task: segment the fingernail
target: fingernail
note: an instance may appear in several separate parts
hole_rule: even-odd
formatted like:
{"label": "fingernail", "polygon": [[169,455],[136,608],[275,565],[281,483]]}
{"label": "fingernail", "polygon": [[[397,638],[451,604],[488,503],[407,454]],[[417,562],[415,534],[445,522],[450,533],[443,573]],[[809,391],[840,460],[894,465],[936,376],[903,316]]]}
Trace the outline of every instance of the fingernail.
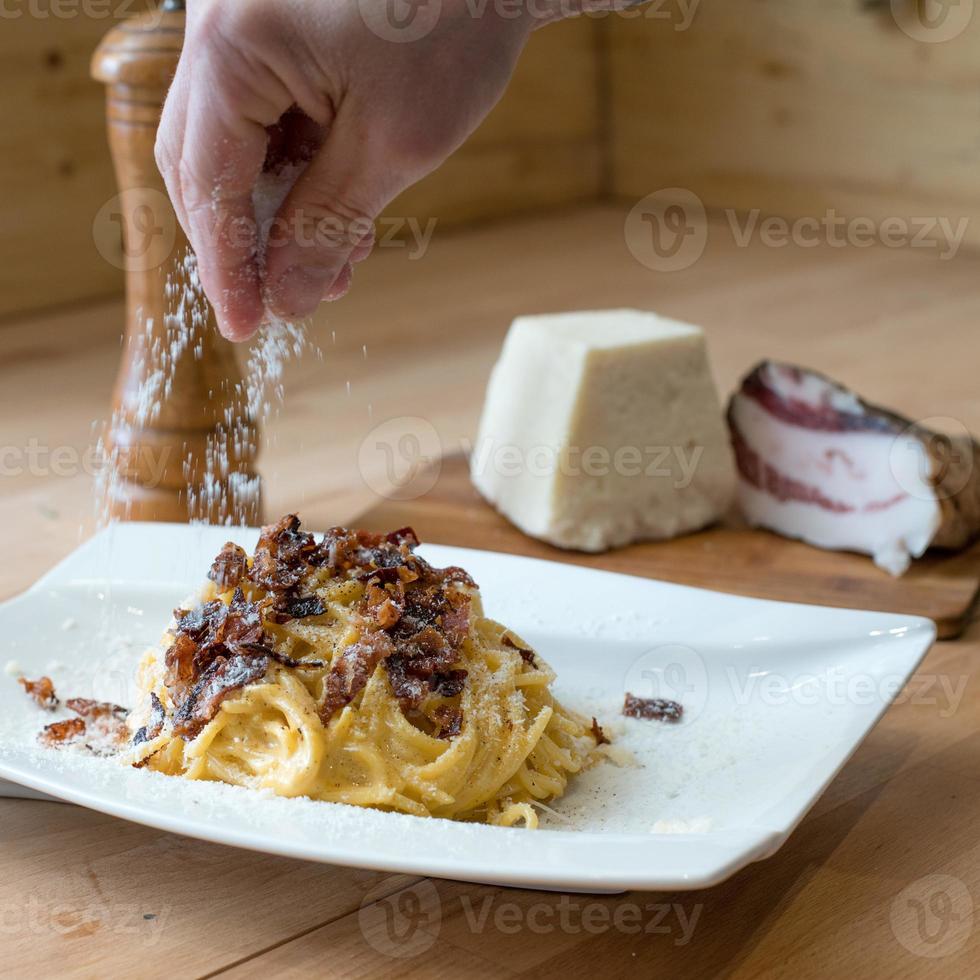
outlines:
{"label": "fingernail", "polygon": [[349,290],[352,282],[353,274],[353,269],[350,263],[348,263],[334,282],[327,291],[324,297],[325,301],[331,302],[342,298]]}
{"label": "fingernail", "polygon": [[330,282],[328,273],[319,267],[295,266],[287,270],[278,281],[273,297],[277,312],[284,316],[302,317],[312,314],[319,305]]}

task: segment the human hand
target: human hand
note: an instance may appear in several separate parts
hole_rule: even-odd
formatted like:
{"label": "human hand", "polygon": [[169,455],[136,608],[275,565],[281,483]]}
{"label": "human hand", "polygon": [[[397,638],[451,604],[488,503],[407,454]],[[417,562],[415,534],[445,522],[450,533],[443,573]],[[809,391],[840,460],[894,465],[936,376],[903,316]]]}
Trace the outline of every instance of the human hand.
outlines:
{"label": "human hand", "polygon": [[[383,18],[386,0],[190,0],[184,49],[163,113],[157,140],[157,160],[179,219],[197,256],[200,276],[224,337],[247,340],[269,312],[289,319],[310,315],[323,299],[339,298],[350,285],[353,264],[370,254],[376,216],[397,194],[439,166],[472,132],[501,96],[535,20],[522,10],[497,11],[492,3],[477,17],[466,0],[443,0],[436,22],[425,36],[402,44],[383,37],[369,5],[375,3]],[[307,164],[279,208],[274,233],[265,247],[252,196],[262,174],[285,164]]]}

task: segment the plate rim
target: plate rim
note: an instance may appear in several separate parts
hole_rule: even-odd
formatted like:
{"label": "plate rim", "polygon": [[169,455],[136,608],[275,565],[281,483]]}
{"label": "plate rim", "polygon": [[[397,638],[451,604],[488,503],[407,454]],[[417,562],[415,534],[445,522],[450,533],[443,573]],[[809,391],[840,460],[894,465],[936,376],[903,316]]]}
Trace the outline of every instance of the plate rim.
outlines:
{"label": "plate rim", "polygon": [[[435,860],[423,850],[421,858],[394,859],[329,841],[314,847],[273,837],[262,831],[223,827],[209,821],[107,795],[66,786],[44,774],[0,759],[0,777],[60,800],[166,832],[283,857],[372,870],[518,887],[620,891],[625,889],[690,890],[718,885],[750,864],[769,857],[782,847],[882,718],[932,648],[937,632],[936,624],[926,617],[885,611],[855,609],[759,598],[680,584],[660,579],[510,553],[432,543],[422,548],[447,549],[460,556],[478,555],[508,562],[560,568],[577,576],[599,576],[677,589],[685,593],[717,597],[762,608],[774,606],[815,615],[832,613],[845,618],[886,617],[893,626],[905,626],[909,665],[895,694],[883,701],[823,783],[807,788],[807,800],[785,827],[766,827],[759,824],[726,828],[706,834],[605,834],[552,830],[533,831],[545,840],[577,841],[568,850],[603,842],[631,842],[638,850],[637,870],[609,874],[568,865],[542,873],[542,868],[499,867],[488,874],[489,862],[457,857]],[[87,581],[71,575],[72,569],[109,534],[138,535],[145,529],[177,529],[181,535],[204,526],[131,521],[106,528],[79,545],[24,591],[0,603],[0,612],[40,590]],[[695,873],[666,874],[656,872],[657,857],[680,847],[713,853],[715,863]],[[255,534],[259,529],[242,526],[207,526],[211,533]],[[521,828],[489,828],[501,834],[528,834]],[[145,578],[140,584],[171,585],[175,583]]]}

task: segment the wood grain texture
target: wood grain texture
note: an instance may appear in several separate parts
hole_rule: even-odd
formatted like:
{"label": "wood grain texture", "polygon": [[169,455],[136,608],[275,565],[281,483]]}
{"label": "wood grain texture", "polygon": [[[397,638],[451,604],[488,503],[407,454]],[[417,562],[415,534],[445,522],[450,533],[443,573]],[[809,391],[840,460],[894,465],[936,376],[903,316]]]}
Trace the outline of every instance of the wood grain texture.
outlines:
{"label": "wood grain texture", "polygon": [[[257,954],[281,941],[284,935],[296,935],[357,909],[364,896],[376,891],[379,898],[414,881],[410,877],[324,867],[217,847],[119,822],[99,814],[56,803],[39,802],[26,806],[0,800],[0,833],[4,854],[4,888],[5,975],[16,977],[51,975],[52,970],[66,976],[197,976]],[[131,951],[113,965],[111,961],[123,945]],[[281,896],[270,903],[258,899],[258,893]],[[10,936],[34,937],[26,941],[8,945]],[[35,832],[39,818],[47,831],[42,839]],[[176,946],[170,941],[179,933],[186,937]]]}
{"label": "wood grain texture", "polygon": [[[902,20],[913,36],[903,30],[890,12],[907,10],[913,18],[916,2],[879,4],[877,10],[850,0],[832,0],[816,5],[803,0],[736,0],[726,3],[696,3],[690,27],[681,31],[680,4],[654,5],[648,17],[609,20],[614,186],[616,193],[636,199],[664,187],[687,187],[710,205],[792,216],[823,216],[831,207],[841,215],[880,222],[887,218],[945,217],[953,221],[968,220],[967,241],[980,242],[980,151],[975,136],[980,21],[964,7],[954,16],[965,16],[963,30],[942,43],[931,43],[929,30],[915,30],[914,21]],[[658,6],[673,18],[654,17]]]}
{"label": "wood grain texture", "polygon": [[[652,309],[705,327],[719,391],[729,393],[749,366],[765,357],[801,362],[840,379],[867,397],[917,418],[950,417],[980,432],[980,404],[976,397],[976,323],[980,313],[980,287],[971,255],[940,263],[926,253],[880,249],[767,249],[758,242],[742,250],[726,236],[710,236],[702,260],[684,271],[656,274],[635,261],[626,246],[620,209],[592,209],[468,231],[437,230],[426,256],[413,261],[406,247],[383,247],[358,269],[353,290],[343,301],[323,307],[308,332],[323,354],[284,366],[285,401],[264,436],[261,455],[269,515],[297,508],[312,526],[344,522],[373,503],[380,460],[363,460],[358,450],[378,423],[405,416],[424,418],[436,429],[442,453],[457,453],[474,437],[486,380],[512,318],[523,313],[624,306]],[[123,304],[111,302],[10,323],[0,335],[0,488],[8,521],[6,542],[19,561],[0,564],[0,595],[11,595],[29,584],[91,532],[93,520],[89,459],[98,425],[105,420],[125,322]]]}
{"label": "wood grain texture", "polygon": [[6,123],[0,131],[0,196],[4,208],[3,234],[0,240],[0,315],[122,291],[122,272],[99,254],[91,231],[97,210],[117,193],[106,144],[103,88],[88,77],[90,57],[110,22],[83,17],[37,19],[28,15],[25,2],[20,18],[4,21],[0,35],[0,112]]}
{"label": "wood grain texture", "polygon": [[422,540],[534,557],[761,598],[917,615],[935,620],[942,638],[956,638],[969,624],[980,590],[980,544],[959,555],[931,554],[914,564],[907,574],[896,579],[874,566],[867,556],[823,551],[770,533],[743,527],[734,514],[723,525],[666,542],[642,543],[596,555],[565,551],[524,535],[486,504],[470,482],[468,460],[458,455],[435,463],[436,484],[420,498],[404,502],[388,501],[369,511],[362,519],[370,530],[387,530],[412,525]]}
{"label": "wood grain texture", "polygon": [[[972,975],[980,948],[980,930],[968,915],[963,942],[940,955],[919,937],[904,888],[929,888],[933,875],[950,875],[980,902],[980,859],[974,827],[980,802],[980,684],[976,677],[980,624],[973,623],[959,641],[937,643],[910,684],[780,852],[716,889],[690,894],[635,894],[596,898],[433,882],[439,902],[438,932],[421,955],[393,957],[381,930],[392,908],[417,908],[416,882],[270,858],[175,837],[57,804],[0,800],[0,933],[8,975],[119,978],[259,974],[266,976],[631,976],[760,978],[841,976],[927,978]],[[383,249],[364,264],[348,297],[319,314],[309,332],[325,353],[286,367],[286,403],[266,432],[262,460],[270,514],[298,510],[310,527],[349,522],[377,502],[370,488],[377,477],[358,452],[378,422],[407,415],[430,421],[446,453],[456,452],[475,432],[485,381],[512,316],[525,312],[634,305],[705,325],[718,387],[729,392],[745,370],[764,355],[797,360],[837,376],[868,396],[920,418],[944,414],[980,431],[976,378],[980,286],[972,256],[942,264],[921,253],[891,250],[735,248],[724,236],[710,238],[702,260],[680,273],[656,274],[633,260],[624,242],[621,210],[592,209],[462,232],[438,232],[424,260],[410,261],[404,249]],[[115,302],[16,322],[0,334],[0,485],[7,561],[0,563],[0,596],[20,592],[91,531],[91,484],[84,472],[29,463],[30,445],[84,452],[92,441],[91,421],[103,414],[118,360],[123,309]],[[612,923],[635,906],[653,932],[627,932]],[[686,942],[675,906],[696,923]],[[579,902],[578,918],[563,928],[560,914]]]}
{"label": "wood grain texture", "polygon": [[[248,408],[234,346],[219,336],[212,310],[181,297],[178,303],[167,290],[186,285],[190,277],[182,265],[189,250],[155,161],[154,148],[160,113],[182,49],[185,20],[183,11],[156,11],[128,20],[109,31],[93,55],[92,74],[106,86],[107,123],[120,200],[111,217],[119,219],[125,252],[127,315],[122,356],[115,387],[112,420],[106,431],[106,446],[115,467],[105,505],[114,518],[153,521],[219,520],[228,515],[239,524],[261,522],[261,495],[254,467],[259,435]],[[165,371],[171,394],[151,413],[146,405],[147,391],[160,386],[160,351],[168,352],[169,366]],[[207,458],[221,456],[222,471],[214,463],[207,473]],[[236,494],[235,486],[248,486],[250,492]]]}

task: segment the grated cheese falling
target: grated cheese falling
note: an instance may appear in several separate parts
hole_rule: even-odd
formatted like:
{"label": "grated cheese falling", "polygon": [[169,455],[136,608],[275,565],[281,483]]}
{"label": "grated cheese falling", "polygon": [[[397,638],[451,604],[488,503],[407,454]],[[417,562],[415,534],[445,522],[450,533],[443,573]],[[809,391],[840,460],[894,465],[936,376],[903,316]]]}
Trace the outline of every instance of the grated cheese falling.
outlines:
{"label": "grated cheese falling", "polygon": [[[254,458],[256,451],[254,422],[263,425],[277,413],[285,398],[284,371],[287,364],[310,350],[323,356],[309,339],[303,325],[270,317],[260,330],[244,362],[242,379],[231,392],[219,392],[228,399],[221,425],[208,438],[203,461],[189,454],[183,462],[189,515],[195,523],[243,524],[257,501],[260,491],[259,478],[248,473],[239,461]],[[109,430],[132,424],[138,428],[154,424],[173,391],[176,370],[189,351],[198,360],[203,356],[205,331],[209,328],[209,307],[198,275],[196,258],[189,248],[169,272],[165,286],[167,305],[163,337],[158,336],[153,318],[146,318],[143,331],[128,342],[137,345],[137,370],[144,379],[128,405],[115,411],[108,425]],[[127,519],[131,511],[130,490],[119,448],[108,444],[104,432],[97,441],[96,522],[100,529],[112,523],[113,513]]]}

